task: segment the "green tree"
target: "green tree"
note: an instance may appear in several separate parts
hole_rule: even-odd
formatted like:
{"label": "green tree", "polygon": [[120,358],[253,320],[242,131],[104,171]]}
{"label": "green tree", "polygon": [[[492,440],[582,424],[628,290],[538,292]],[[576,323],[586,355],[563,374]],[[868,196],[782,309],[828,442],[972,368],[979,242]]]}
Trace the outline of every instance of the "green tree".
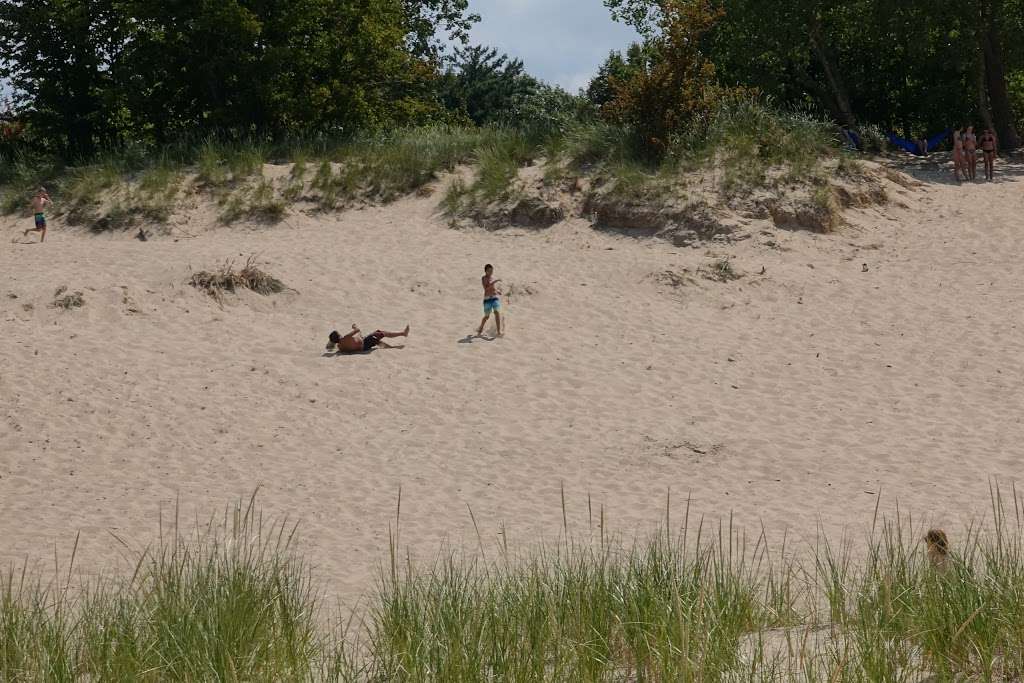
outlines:
{"label": "green tree", "polygon": [[440,64],[447,48],[446,42],[466,45],[472,25],[480,20],[480,15],[468,12],[468,0],[403,0],[408,41],[412,55]]}
{"label": "green tree", "polygon": [[409,53],[407,7],[399,0],[177,0],[166,2],[135,0],[128,4],[135,28],[127,49],[115,68],[132,108],[152,129],[158,141],[193,131],[262,131],[274,133],[310,129],[351,131],[395,125],[436,115],[439,110],[430,88],[436,72],[427,60]]}
{"label": "green tree", "polygon": [[261,71],[262,19],[237,0],[169,0],[165,2],[146,0],[129,0],[122,7],[131,19],[132,31],[125,49],[112,68],[123,96],[134,116],[160,141],[186,133],[199,133],[210,130],[242,128],[266,124],[268,115],[263,95],[265,74]]}
{"label": "green tree", "polygon": [[118,134],[117,123],[120,105],[113,93],[111,65],[118,57],[124,43],[124,25],[114,0],[39,0],[31,2],[0,0],[0,53],[5,57],[0,63],[0,78],[8,81],[13,91],[13,107],[18,116],[29,122],[44,144],[73,156],[90,156],[98,145],[111,142]]}
{"label": "green tree", "polygon": [[461,112],[478,125],[508,119],[508,113],[522,101],[538,91],[539,83],[526,73],[523,62],[498,53],[498,49],[482,46],[474,46],[456,50],[455,64],[445,75],[440,87],[442,101],[449,110]]}
{"label": "green tree", "polygon": [[640,64],[638,69],[624,81],[609,79],[615,97],[603,106],[602,112],[607,118],[632,127],[653,156],[660,156],[667,148],[673,135],[687,131],[706,120],[717,99],[723,94],[717,83],[715,67],[705,54],[703,45],[705,37],[721,16],[721,11],[713,6],[710,0],[658,0],[649,4],[637,0],[605,0],[616,16],[628,20],[645,36],[647,48],[655,57]]}
{"label": "green tree", "polygon": [[615,83],[624,83],[648,68],[653,61],[657,58],[650,44],[645,42],[634,42],[627,49],[625,55],[617,51],[612,51],[599,68],[598,72],[588,85],[586,92],[587,99],[597,107],[602,107],[616,98]]}

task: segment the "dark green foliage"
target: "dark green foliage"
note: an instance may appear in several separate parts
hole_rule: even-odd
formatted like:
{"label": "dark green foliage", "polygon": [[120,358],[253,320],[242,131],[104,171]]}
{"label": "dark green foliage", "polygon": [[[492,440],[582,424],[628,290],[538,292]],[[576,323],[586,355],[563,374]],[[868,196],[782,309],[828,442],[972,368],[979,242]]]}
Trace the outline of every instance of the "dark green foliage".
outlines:
{"label": "dark green foliage", "polygon": [[25,124],[35,147],[56,150],[74,158],[91,156],[98,148],[133,143],[157,144],[214,133],[226,137],[293,135],[312,130],[347,134],[445,118],[434,88],[441,51],[435,33],[464,38],[473,17],[466,13],[466,0],[299,0],[283,3],[231,0],[162,3],[154,0],[58,0],[43,3],[0,0],[0,78],[8,78],[15,91],[14,115]]}
{"label": "dark green foliage", "polygon": [[616,96],[616,84],[625,83],[642,71],[657,56],[652,43],[632,43],[626,51],[625,56],[614,50],[600,67],[596,76],[591,81],[586,91],[587,99],[596,106],[600,107],[614,100]]}
{"label": "dark green foliage", "polygon": [[408,44],[414,56],[436,62],[442,61],[445,56],[445,42],[437,37],[439,33],[445,35],[451,43],[466,44],[472,24],[480,20],[480,16],[468,12],[469,0],[403,0],[408,36]]}
{"label": "dark green foliage", "polygon": [[111,0],[55,0],[51,2],[17,2],[6,0],[0,3],[0,78],[7,79],[14,90],[14,114],[26,113],[38,134],[45,135],[50,146],[66,150],[73,155],[91,155],[101,143],[114,141],[119,110],[112,67],[121,53],[126,37],[118,4]]}
{"label": "dark green foliage", "polygon": [[526,74],[523,62],[498,53],[497,49],[483,46],[474,46],[457,50],[454,68],[444,75],[441,85],[441,97],[447,109],[462,112],[477,125],[496,122],[505,119],[518,102],[534,94],[538,88],[538,82]]}
{"label": "dark green foliage", "polygon": [[[715,66],[719,85],[753,87],[775,102],[788,107],[813,107],[841,124],[861,128],[873,125],[911,137],[924,137],[964,123],[994,127],[1004,147],[1014,147],[1024,107],[1024,50],[1018,37],[1024,28],[1024,4],[1019,0],[968,0],[962,3],[883,0],[794,0],[780,4],[758,0],[721,0],[715,4],[725,13],[701,43],[708,58]],[[664,34],[665,16],[680,16],[676,0],[605,0],[616,17],[637,27],[645,37],[644,46],[656,46]],[[613,53],[589,88],[588,97],[601,106],[615,98],[614,81],[632,78],[639,65],[656,63],[669,56],[653,54],[645,60]]]}

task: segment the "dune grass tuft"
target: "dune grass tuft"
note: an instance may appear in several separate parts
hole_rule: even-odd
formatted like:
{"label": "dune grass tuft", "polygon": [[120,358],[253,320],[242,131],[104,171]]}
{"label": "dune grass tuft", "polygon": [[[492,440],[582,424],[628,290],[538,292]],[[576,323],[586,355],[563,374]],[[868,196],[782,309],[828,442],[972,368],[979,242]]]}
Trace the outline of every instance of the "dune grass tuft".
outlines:
{"label": "dune grass tuft", "polygon": [[85,302],[84,295],[81,291],[69,292],[67,286],[62,286],[55,291],[53,300],[51,306],[65,311],[83,307]]}
{"label": "dune grass tuft", "polygon": [[282,281],[257,267],[255,257],[250,255],[242,269],[236,269],[233,261],[229,260],[215,270],[194,272],[189,283],[194,287],[207,293],[219,303],[223,302],[225,293],[234,293],[244,288],[265,296],[282,292],[288,289]]}
{"label": "dune grass tuft", "polygon": [[697,272],[706,279],[723,283],[733,281],[742,278],[742,275],[733,268],[731,258],[724,257],[699,267]]}

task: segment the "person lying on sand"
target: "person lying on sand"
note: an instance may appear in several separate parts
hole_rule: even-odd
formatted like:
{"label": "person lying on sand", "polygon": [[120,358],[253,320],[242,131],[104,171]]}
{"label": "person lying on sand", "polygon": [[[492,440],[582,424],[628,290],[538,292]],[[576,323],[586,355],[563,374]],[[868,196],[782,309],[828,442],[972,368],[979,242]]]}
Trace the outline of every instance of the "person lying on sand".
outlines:
{"label": "person lying on sand", "polygon": [[344,336],[340,335],[338,331],[332,331],[329,336],[329,342],[326,348],[328,352],[336,349],[340,354],[368,352],[378,346],[389,349],[396,349],[405,348],[401,346],[393,346],[383,341],[387,338],[408,337],[410,329],[408,325],[402,332],[389,332],[378,330],[364,337],[358,327],[354,323],[351,332]]}

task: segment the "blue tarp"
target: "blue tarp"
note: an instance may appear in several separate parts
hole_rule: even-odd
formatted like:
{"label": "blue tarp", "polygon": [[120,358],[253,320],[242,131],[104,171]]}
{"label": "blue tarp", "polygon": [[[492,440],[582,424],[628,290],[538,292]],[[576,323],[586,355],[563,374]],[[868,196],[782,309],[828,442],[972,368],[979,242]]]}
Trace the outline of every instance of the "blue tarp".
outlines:
{"label": "blue tarp", "polygon": [[[899,137],[891,133],[887,137],[891,143],[915,155],[923,155],[917,143]],[[952,131],[952,128],[927,140],[927,148],[926,153],[932,151],[938,147]]]}

